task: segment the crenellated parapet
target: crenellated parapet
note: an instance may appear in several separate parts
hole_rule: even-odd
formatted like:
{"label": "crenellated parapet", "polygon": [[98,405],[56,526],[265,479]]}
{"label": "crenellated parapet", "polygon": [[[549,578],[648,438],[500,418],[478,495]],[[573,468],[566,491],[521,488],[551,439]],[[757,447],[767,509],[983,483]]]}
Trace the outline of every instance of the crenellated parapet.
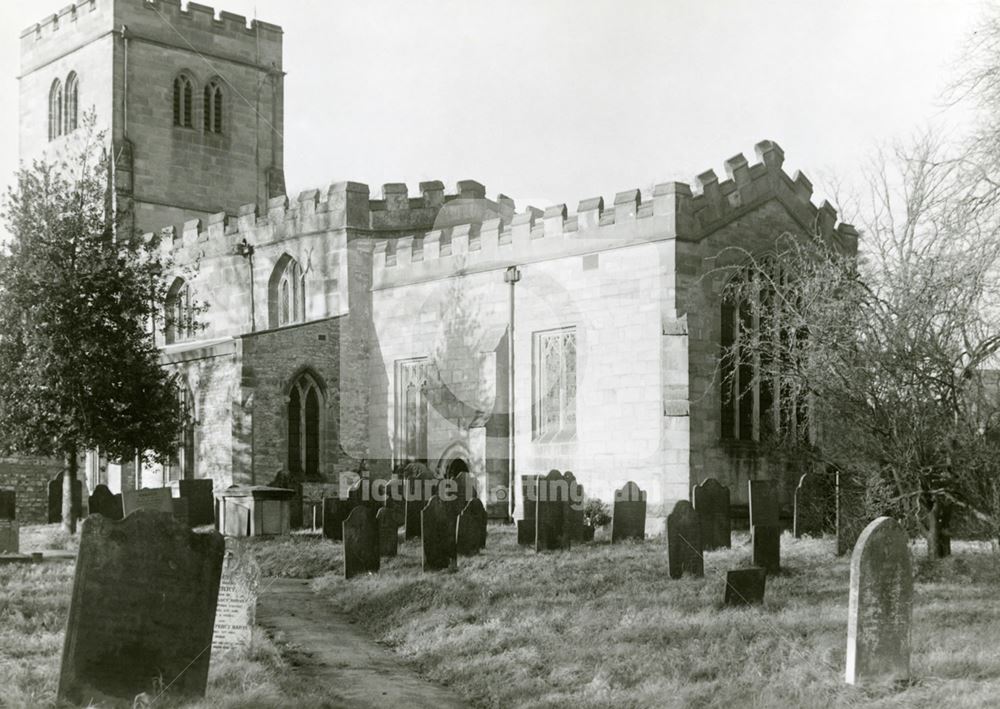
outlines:
{"label": "crenellated parapet", "polygon": [[374,260],[374,284],[379,287],[443,277],[473,270],[484,270],[666,239],[699,241],[770,201],[778,201],[804,232],[819,233],[843,250],[856,251],[858,234],[852,225],[838,224],[836,211],[828,202],[812,203],[812,184],[800,171],[791,176],[783,171],[784,153],[774,141],[762,141],[756,145],[757,162],[751,165],[742,153],[725,161],[726,179],[720,181],[713,169],[699,174],[694,184],[672,182],[655,185],[651,195],[642,195],[638,188],[619,192],[609,204],[601,196],[580,201],[573,215],[564,203],[542,210],[529,207],[522,213],[443,227],[394,240],[377,243]]}

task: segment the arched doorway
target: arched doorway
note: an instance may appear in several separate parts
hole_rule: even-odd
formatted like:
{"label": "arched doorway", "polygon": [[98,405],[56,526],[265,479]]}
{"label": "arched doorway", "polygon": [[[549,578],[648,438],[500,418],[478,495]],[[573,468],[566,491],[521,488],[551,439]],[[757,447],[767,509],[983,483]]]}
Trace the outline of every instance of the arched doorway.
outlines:
{"label": "arched doorway", "polygon": [[458,457],[449,462],[445,474],[446,478],[453,479],[462,473],[469,473],[470,471],[467,461],[464,458]]}

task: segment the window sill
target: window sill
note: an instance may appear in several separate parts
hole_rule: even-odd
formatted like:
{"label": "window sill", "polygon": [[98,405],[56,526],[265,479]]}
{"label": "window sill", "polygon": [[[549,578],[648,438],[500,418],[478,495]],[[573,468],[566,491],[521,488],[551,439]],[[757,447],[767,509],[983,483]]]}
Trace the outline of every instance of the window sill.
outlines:
{"label": "window sill", "polygon": [[535,436],[532,441],[537,444],[558,444],[563,443],[576,442],[576,431],[574,427],[573,429],[566,429]]}

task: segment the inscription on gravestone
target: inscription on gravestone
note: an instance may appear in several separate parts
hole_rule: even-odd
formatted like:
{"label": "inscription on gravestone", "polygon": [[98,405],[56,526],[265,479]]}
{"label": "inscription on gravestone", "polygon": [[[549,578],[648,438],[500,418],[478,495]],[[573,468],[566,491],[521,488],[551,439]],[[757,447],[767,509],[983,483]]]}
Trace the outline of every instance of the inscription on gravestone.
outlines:
{"label": "inscription on gravestone", "polygon": [[778,493],[776,482],[771,480],[752,480],[748,482],[749,488],[749,502],[750,526],[780,526]]}
{"label": "inscription on gravestone", "polygon": [[376,519],[379,536],[380,557],[395,557],[398,552],[398,526],[392,512],[392,508],[388,507],[381,507],[376,514]]}
{"label": "inscription on gravestone", "polygon": [[867,526],[860,535],[851,557],[851,569],[846,667],[846,682],[853,685],[907,681],[909,677],[913,584],[910,554],[907,535],[897,521],[888,517],[880,517]]}
{"label": "inscription on gravestone", "polygon": [[445,504],[436,495],[431,497],[421,514],[423,557],[423,570],[428,571],[448,569],[456,565],[457,561],[455,520]]}
{"label": "inscription on gravestone", "polygon": [[250,647],[261,575],[259,567],[246,545],[231,539],[226,544],[232,548],[226,550],[218,596],[211,650],[213,657],[229,651],[246,652]]}
{"label": "inscription on gravestone", "polygon": [[709,478],[694,487],[692,496],[701,527],[703,548],[707,551],[723,548],[731,548],[730,490],[714,478]]}
{"label": "inscription on gravestone", "polygon": [[645,536],[646,506],[646,492],[641,490],[634,482],[628,481],[623,488],[616,490],[612,522],[612,543],[630,539],[644,540]]}
{"label": "inscription on gravestone", "polygon": [[458,519],[457,528],[456,547],[458,555],[475,555],[485,547],[487,515],[485,508],[479,499],[473,499],[468,503]]}
{"label": "inscription on gravestone", "polygon": [[90,514],[100,514],[105,517],[112,520],[120,520],[123,516],[122,499],[121,495],[112,494],[109,488],[106,485],[100,484],[95,487],[93,494],[89,496],[89,510]]}
{"label": "inscription on gravestone", "polygon": [[128,491],[122,492],[123,509],[124,515],[128,516],[138,509],[146,509],[159,511],[174,514],[174,506],[170,488],[153,488]]}
{"label": "inscription on gravestone", "polygon": [[571,544],[569,532],[570,517],[569,512],[569,494],[567,481],[557,470],[551,470],[545,477],[537,480],[537,497],[535,509],[535,551],[568,550]]}
{"label": "inscription on gravestone", "polygon": [[216,608],[224,551],[224,538],[216,532],[196,534],[166,513],[141,509],[117,523],[96,514],[83,521],[62,658],[58,697],[78,704],[100,693],[130,701],[141,693],[202,697],[206,686]]}
{"label": "inscription on gravestone", "polygon": [[704,575],[700,521],[697,513],[687,500],[681,500],[675,504],[666,521],[666,528],[668,559],[668,571],[670,578],[680,579],[685,572],[699,577]]}
{"label": "inscription on gravestone", "polygon": [[752,559],[754,565],[766,569],[768,573],[774,574],[780,571],[780,546],[781,528],[777,526],[765,525],[756,525],[751,528],[752,544]]}
{"label": "inscription on gravestone", "polygon": [[764,568],[751,568],[728,570],[724,598],[724,606],[742,606],[759,604],[763,603],[767,573]]}
{"label": "inscription on gravestone", "polygon": [[372,508],[363,504],[357,504],[352,510],[343,524],[344,578],[349,579],[361,574],[378,572],[380,567],[380,535]]}

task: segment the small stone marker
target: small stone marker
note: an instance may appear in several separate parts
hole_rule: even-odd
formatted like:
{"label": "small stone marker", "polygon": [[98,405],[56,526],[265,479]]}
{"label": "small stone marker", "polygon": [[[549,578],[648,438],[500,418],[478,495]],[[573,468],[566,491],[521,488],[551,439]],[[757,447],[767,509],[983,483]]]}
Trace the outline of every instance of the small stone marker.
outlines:
{"label": "small stone marker", "polygon": [[612,543],[630,539],[644,540],[645,536],[646,504],[646,492],[641,490],[634,482],[628,481],[623,488],[616,490],[612,522]]}
{"label": "small stone marker", "polygon": [[212,642],[212,657],[230,651],[245,652],[250,649],[258,593],[261,576],[260,569],[246,545],[231,539],[226,544],[232,548],[226,550],[219,590]]}
{"label": "small stone marker", "polygon": [[571,542],[580,543],[584,541],[585,532],[584,528],[585,524],[584,504],[585,498],[584,487],[576,481],[575,477],[571,471],[567,471],[564,475],[568,485],[569,495],[569,534]]}
{"label": "small stone marker", "polygon": [[19,554],[19,522],[15,519],[0,519],[0,554]]}
{"label": "small stone marker", "polygon": [[139,509],[147,509],[161,511],[173,514],[174,510],[172,494],[170,488],[153,488],[122,492],[123,512],[126,517]]}
{"label": "small stone marker", "polygon": [[352,503],[347,500],[341,500],[337,498],[328,497],[323,499],[323,523],[322,528],[323,537],[337,541],[342,541],[343,537],[342,534],[343,524],[352,509]]}
{"label": "small stone marker", "polygon": [[106,485],[100,484],[95,487],[94,492],[90,495],[88,504],[90,514],[99,514],[111,520],[119,520],[123,518],[122,496],[111,493],[110,489]]}
{"label": "small stone marker", "polygon": [[13,520],[17,518],[16,511],[16,489],[12,487],[0,487],[0,519]]}
{"label": "small stone marker", "polygon": [[191,526],[198,526],[214,524],[215,520],[214,509],[214,482],[210,479],[197,479],[193,480],[179,480],[180,497],[188,500],[188,513]]}
{"label": "small stone marker", "polygon": [[[60,472],[56,477],[49,481],[47,490],[48,496],[48,523],[60,523],[62,518],[63,485],[64,473]],[[78,478],[73,481],[72,492],[72,515],[79,520],[82,514],[82,481]]]}
{"label": "small stone marker", "polygon": [[704,576],[700,521],[697,513],[686,499],[676,502],[666,521],[666,528],[669,577],[676,579],[681,578],[685,572],[699,577]]}
{"label": "small stone marker", "polygon": [[545,477],[538,480],[535,520],[536,524],[535,537],[535,551],[569,550],[571,542],[569,532],[569,491],[567,482],[557,470],[551,470]]}
{"label": "small stone marker", "polygon": [[752,546],[752,560],[754,565],[766,569],[768,573],[773,574],[780,571],[780,549],[781,527],[771,525],[756,525],[751,528]]}
{"label": "small stone marker", "polygon": [[726,586],[724,596],[724,606],[739,606],[754,605],[763,603],[767,573],[765,569],[757,567],[731,570],[727,571]]}
{"label": "small stone marker", "polygon": [[459,516],[457,524],[456,549],[458,555],[476,555],[485,547],[486,535],[487,513],[480,499],[472,499]]}
{"label": "small stone marker", "polygon": [[454,567],[457,563],[456,537],[455,520],[450,513],[446,504],[434,494],[430,499],[421,513],[421,531],[423,550],[423,571],[443,570]]}
{"label": "small stone marker", "polygon": [[846,666],[846,682],[851,685],[902,682],[909,679],[913,585],[910,554],[907,535],[897,521],[888,517],[880,517],[868,525],[860,535],[851,557],[851,568]]}
{"label": "small stone marker", "polygon": [[376,514],[376,520],[379,536],[379,552],[381,557],[395,557],[398,552],[398,525],[393,513],[392,508],[383,506],[379,508]]}
{"label": "small stone marker", "polygon": [[728,487],[724,486],[715,478],[709,478],[694,487],[692,496],[694,508],[698,515],[701,528],[703,550],[708,551],[723,548],[731,548],[730,492]]}
{"label": "small stone marker", "polygon": [[204,696],[208,673],[214,622],[224,554],[224,538],[216,532],[194,533],[168,514],[141,508],[118,523],[95,514],[83,521],[67,624],[57,697],[73,703],[88,702],[97,692],[130,701],[139,694],[197,697]]}
{"label": "small stone marker", "polygon": [[820,537],[830,527],[829,523],[831,504],[834,491],[831,486],[827,485],[821,475],[816,473],[808,473],[801,476],[794,495],[794,511],[793,532],[796,539],[805,536]]}
{"label": "small stone marker", "polygon": [[380,567],[380,537],[374,513],[368,505],[357,504],[343,523],[343,534],[344,570],[346,580],[362,574],[378,572]]}
{"label": "small stone marker", "polygon": [[865,488],[862,480],[858,475],[839,470],[836,474],[836,527],[837,539],[836,556],[842,556],[853,549],[861,533],[871,520],[867,510]]}
{"label": "small stone marker", "polygon": [[751,529],[755,526],[780,526],[780,519],[777,486],[776,482],[771,480],[752,480],[748,482],[749,488],[749,521]]}
{"label": "small stone marker", "polygon": [[517,540],[519,545],[535,545],[536,523],[535,519],[538,494],[538,482],[540,475],[522,475],[522,499],[523,519],[517,521]]}

